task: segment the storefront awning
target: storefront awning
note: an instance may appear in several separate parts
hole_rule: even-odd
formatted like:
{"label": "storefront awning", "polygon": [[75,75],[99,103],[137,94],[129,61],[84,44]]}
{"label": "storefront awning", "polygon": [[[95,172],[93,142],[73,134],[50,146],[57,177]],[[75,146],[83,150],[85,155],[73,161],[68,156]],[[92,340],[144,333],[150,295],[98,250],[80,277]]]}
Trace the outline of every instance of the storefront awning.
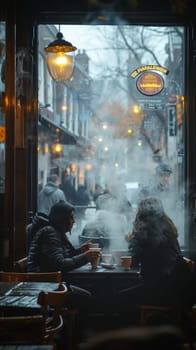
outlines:
{"label": "storefront awning", "polygon": [[82,149],[87,148],[91,149],[91,143],[85,138],[84,137],[75,135],[63,127],[58,125],[54,122],[45,116],[39,114],[39,129],[41,136],[44,140],[46,142],[56,142],[67,145],[74,145],[77,147]]}
{"label": "storefront awning", "polygon": [[57,142],[63,144],[72,145],[76,145],[77,143],[77,141],[76,136],[64,128],[58,125],[45,116],[42,116],[40,113],[39,118],[39,131],[41,131],[44,138],[48,137],[48,141],[53,142]]}

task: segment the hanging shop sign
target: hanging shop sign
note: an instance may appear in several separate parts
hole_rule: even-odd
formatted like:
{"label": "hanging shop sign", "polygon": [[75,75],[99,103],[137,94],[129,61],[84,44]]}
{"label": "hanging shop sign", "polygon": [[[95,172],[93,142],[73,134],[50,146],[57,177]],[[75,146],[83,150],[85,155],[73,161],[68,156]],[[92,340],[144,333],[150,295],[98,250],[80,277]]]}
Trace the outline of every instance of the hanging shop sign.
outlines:
{"label": "hanging shop sign", "polygon": [[153,72],[145,72],[139,77],[136,84],[137,88],[142,94],[150,96],[156,95],[161,92],[164,87],[164,82],[162,76],[157,73]]}
{"label": "hanging shop sign", "polygon": [[155,65],[146,65],[142,66],[133,71],[130,75],[134,80],[138,75],[139,75],[145,72],[150,71],[155,71],[165,75],[168,75],[169,71],[167,68],[161,66]]}
{"label": "hanging shop sign", "polygon": [[138,91],[144,95],[149,96],[157,95],[158,94],[163,90],[164,86],[164,81],[163,76],[168,74],[169,70],[166,68],[161,66],[155,65],[147,65],[139,67],[137,69],[133,71],[130,75],[133,79],[137,78],[136,84]]}

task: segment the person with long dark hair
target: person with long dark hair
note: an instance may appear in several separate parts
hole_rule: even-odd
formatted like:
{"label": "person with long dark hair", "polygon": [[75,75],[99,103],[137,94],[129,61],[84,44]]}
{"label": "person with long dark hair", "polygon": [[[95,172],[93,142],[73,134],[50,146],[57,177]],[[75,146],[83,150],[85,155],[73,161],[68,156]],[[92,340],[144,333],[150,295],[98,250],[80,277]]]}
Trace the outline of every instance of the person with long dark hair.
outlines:
{"label": "person with long dark hair", "polygon": [[178,232],[176,227],[172,220],[165,212],[161,200],[156,197],[147,197],[139,202],[137,211],[133,226],[132,232],[129,236],[129,251],[132,258],[132,262],[133,266],[140,266],[141,270],[141,283],[134,288],[130,287],[125,290],[121,290],[120,295],[124,301],[127,298],[132,304],[145,304],[172,305],[176,304],[191,305],[193,302],[193,276],[183,256],[178,240]]}

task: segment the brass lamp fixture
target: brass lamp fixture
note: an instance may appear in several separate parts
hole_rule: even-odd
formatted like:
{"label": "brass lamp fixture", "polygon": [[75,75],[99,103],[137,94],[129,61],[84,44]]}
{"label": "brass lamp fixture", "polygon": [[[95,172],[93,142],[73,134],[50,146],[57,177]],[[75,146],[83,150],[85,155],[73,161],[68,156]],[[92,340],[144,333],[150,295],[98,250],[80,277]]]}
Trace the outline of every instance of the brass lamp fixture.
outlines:
{"label": "brass lamp fixture", "polygon": [[59,31],[56,36],[56,40],[52,42],[45,48],[44,49],[46,53],[46,60],[49,73],[52,79],[58,82],[62,82],[68,80],[72,77],[74,68],[74,65],[75,51],[77,48],[73,46],[70,42],[64,40],[63,38],[63,34]]}

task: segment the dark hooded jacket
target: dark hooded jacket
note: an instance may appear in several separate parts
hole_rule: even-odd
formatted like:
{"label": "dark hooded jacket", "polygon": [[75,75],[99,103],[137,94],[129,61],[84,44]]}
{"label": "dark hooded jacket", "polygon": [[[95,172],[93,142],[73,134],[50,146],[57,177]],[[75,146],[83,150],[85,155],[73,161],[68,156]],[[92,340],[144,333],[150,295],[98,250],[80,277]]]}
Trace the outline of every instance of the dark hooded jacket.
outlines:
{"label": "dark hooded jacket", "polygon": [[35,235],[31,243],[29,251],[28,260],[28,272],[37,272],[62,271],[63,276],[66,280],[65,274],[69,271],[86,264],[87,262],[85,256],[81,251],[80,248],[75,248],[71,243],[67,237],[65,232],[65,224],[66,220],[69,220],[70,214],[73,210],[72,206],[66,203],[61,202],[54,205],[51,209],[49,216],[49,225],[46,226],[38,231]]}
{"label": "dark hooded jacket", "polygon": [[52,206],[56,203],[60,201],[66,201],[66,198],[64,193],[56,184],[51,181],[49,181],[40,192],[39,194],[38,201],[38,210],[48,215]]}
{"label": "dark hooded jacket", "polygon": [[49,219],[47,215],[43,213],[39,212],[37,213],[36,213],[32,220],[32,222],[26,227],[27,237],[28,247],[29,249],[32,240],[37,231],[46,226],[47,224],[48,226]]}

